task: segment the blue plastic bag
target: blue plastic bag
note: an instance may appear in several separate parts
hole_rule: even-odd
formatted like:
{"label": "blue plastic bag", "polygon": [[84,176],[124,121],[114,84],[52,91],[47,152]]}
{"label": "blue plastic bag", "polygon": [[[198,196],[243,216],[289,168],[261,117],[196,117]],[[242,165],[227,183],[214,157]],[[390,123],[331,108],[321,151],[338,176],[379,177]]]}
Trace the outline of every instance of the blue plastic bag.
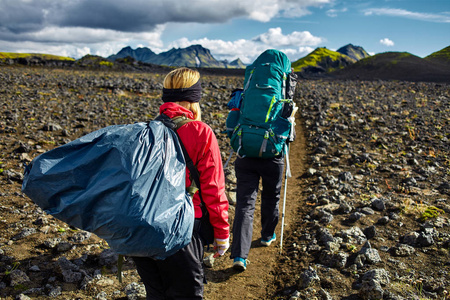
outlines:
{"label": "blue plastic bag", "polygon": [[228,101],[227,106],[231,111],[233,108],[240,109],[244,89],[234,89],[231,94],[229,102]]}
{"label": "blue plastic bag", "polygon": [[69,143],[39,155],[26,167],[22,191],[47,213],[73,226],[93,233],[106,240],[111,248],[120,255],[152,257],[156,259],[164,259],[185,246],[191,241],[194,219],[194,209],[190,196],[186,193],[185,184],[186,169],[181,147],[175,133],[160,122],[154,121],[147,123],[139,123],[128,125],[113,125],[91,133]]}

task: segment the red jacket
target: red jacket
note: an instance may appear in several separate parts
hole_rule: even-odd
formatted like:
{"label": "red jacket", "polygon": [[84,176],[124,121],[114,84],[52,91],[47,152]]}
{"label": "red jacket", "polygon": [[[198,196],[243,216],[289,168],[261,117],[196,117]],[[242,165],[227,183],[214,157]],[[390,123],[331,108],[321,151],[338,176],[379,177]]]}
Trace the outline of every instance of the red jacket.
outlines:
{"label": "red jacket", "polygon": [[[186,150],[199,172],[202,197],[210,215],[210,221],[214,229],[214,234],[215,238],[224,239],[229,237],[228,209],[229,205],[225,192],[225,180],[220,151],[216,137],[211,128],[206,124],[200,121],[193,121],[185,124],[178,129],[179,136]],[[183,115],[190,119],[194,119],[193,113],[185,108],[173,102],[166,102],[160,108],[160,112],[171,118]],[[195,217],[199,219],[202,215],[200,205],[201,201],[197,192],[193,198],[195,210]],[[186,187],[190,186],[189,172],[186,168]]]}

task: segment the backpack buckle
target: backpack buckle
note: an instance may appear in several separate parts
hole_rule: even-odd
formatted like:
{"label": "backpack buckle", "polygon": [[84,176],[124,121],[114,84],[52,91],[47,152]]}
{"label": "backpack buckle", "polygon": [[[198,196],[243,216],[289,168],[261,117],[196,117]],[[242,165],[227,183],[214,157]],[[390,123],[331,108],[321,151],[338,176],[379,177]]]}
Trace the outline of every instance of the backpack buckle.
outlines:
{"label": "backpack buckle", "polygon": [[191,184],[191,186],[187,187],[186,190],[190,195],[192,199],[193,198],[195,194],[199,189],[196,186],[194,182],[192,183],[194,184]]}
{"label": "backpack buckle", "polygon": [[269,133],[272,138],[273,136],[274,138],[275,134],[272,129],[269,129]]}

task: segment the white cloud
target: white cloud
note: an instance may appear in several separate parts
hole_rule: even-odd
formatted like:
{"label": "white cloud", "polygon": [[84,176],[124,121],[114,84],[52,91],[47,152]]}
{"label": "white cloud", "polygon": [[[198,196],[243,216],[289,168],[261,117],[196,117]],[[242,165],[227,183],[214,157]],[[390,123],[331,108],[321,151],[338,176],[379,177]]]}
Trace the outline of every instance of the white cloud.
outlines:
{"label": "white cloud", "polygon": [[413,12],[402,9],[382,8],[373,8],[371,9],[364,10],[364,14],[368,16],[374,15],[398,17],[402,17],[406,18],[419,20],[424,21],[443,23],[450,23],[450,15],[446,14],[436,14],[417,12]]}
{"label": "white cloud", "polygon": [[315,48],[311,47],[297,47],[299,48],[289,49],[281,49],[281,51],[282,51],[293,61],[297,60],[307,55],[315,50]]}
{"label": "white cloud", "polygon": [[390,47],[394,46],[394,42],[391,40],[387,38],[383,38],[385,39],[381,39],[380,42],[382,44],[386,46]]}
{"label": "white cloud", "polygon": [[284,35],[280,28],[273,28],[250,39],[239,39],[232,41],[205,38],[196,40],[180,39],[167,46],[161,40],[167,24],[198,24],[203,27],[211,24],[224,23],[236,18],[267,22],[276,17],[300,17],[311,13],[308,9],[314,7],[322,7],[336,0],[198,0],[194,1],[160,0],[77,0],[0,0],[0,43],[3,51],[16,52],[35,52],[69,56],[79,58],[87,54],[100,55],[106,57],[117,52],[125,46],[135,47],[139,46],[148,47],[157,53],[167,50],[174,46],[185,47],[195,44],[200,44],[211,50],[213,56],[219,59],[234,59],[239,57],[246,63],[250,62],[260,53],[268,48],[286,49],[291,58],[297,58],[324,41],[322,38],[314,36],[308,31],[294,31]]}
{"label": "white cloud", "polygon": [[[150,34],[128,34],[112,31],[85,29],[78,32],[65,29],[52,28],[44,32],[36,33],[32,41],[18,42],[7,42],[1,45],[4,52],[43,53],[79,58],[89,54],[105,57],[115,54],[124,47],[129,46],[133,48],[147,47],[156,53],[164,52],[172,48],[185,48],[195,44],[199,44],[210,50],[215,59],[232,61],[239,58],[245,63],[250,63],[263,51],[271,48],[280,50],[286,53],[291,60],[296,60],[312,52],[320,43],[324,42],[324,38],[313,36],[309,31],[299,32],[295,31],[284,35],[280,28],[273,28],[251,39],[239,39],[231,41],[204,38],[191,40],[185,37],[174,41],[164,46],[160,39],[163,32],[163,28],[158,32]],[[40,33],[45,36],[52,35],[45,44],[37,42]],[[67,42],[59,44],[55,41],[65,38]],[[89,42],[83,42],[79,35],[84,35]],[[116,38],[107,38],[112,36]]]}
{"label": "white cloud", "polygon": [[79,58],[87,54],[95,54],[90,48],[83,45],[79,45],[47,44],[44,45],[39,43],[31,42],[3,42],[2,45],[2,51],[8,52],[23,53],[33,53],[52,54],[62,56],[75,58]]}
{"label": "white cloud", "polygon": [[339,13],[342,13],[347,12],[347,8],[342,8],[344,9],[330,9],[325,13],[330,17],[337,17]]}
{"label": "white cloud", "polygon": [[310,32],[306,31],[301,32],[295,31],[287,35],[283,35],[281,27],[272,28],[267,32],[260,35],[253,40],[261,42],[266,45],[289,46],[296,46],[313,45],[317,45],[323,41],[320,37],[313,36]]}
{"label": "white cloud", "polygon": [[153,32],[132,33],[128,33],[111,30],[82,28],[69,28],[49,27],[37,32],[23,34],[20,40],[16,41],[8,41],[2,42],[2,51],[25,53],[43,53],[80,58],[85,55],[90,54],[106,57],[116,53],[122,48],[130,45],[134,47],[142,45],[149,47],[154,51],[158,51],[164,47],[161,37],[165,27],[164,25],[158,25]]}
{"label": "white cloud", "polygon": [[[91,49],[87,47],[81,47],[83,48],[78,48],[74,49],[76,50],[76,57],[82,57],[91,53]],[[67,55],[65,56],[69,56],[71,55]]]}
{"label": "white cloud", "polygon": [[55,43],[87,43],[85,44],[114,42],[119,43],[126,43],[133,40],[142,40],[147,41],[149,45],[157,47],[162,47],[161,35],[164,30],[164,25],[156,26],[155,31],[149,32],[133,33],[129,33],[112,30],[104,29],[76,28],[47,27],[38,32],[24,34],[24,38],[30,41],[36,42]]}
{"label": "white cloud", "polygon": [[284,1],[279,1],[280,13],[281,16],[289,18],[296,18],[311,14],[311,12],[307,9],[310,7],[321,7],[325,5],[333,3],[336,0],[288,0]]}
{"label": "white cloud", "polygon": [[241,39],[233,41],[211,40],[206,38],[194,40],[183,38],[170,43],[169,48],[184,48],[194,44],[199,44],[210,50],[213,56],[217,59],[222,60],[226,59],[230,61],[239,58],[246,64],[250,63],[260,54],[264,51],[271,48],[280,50],[286,53],[291,60],[296,60],[308,54],[315,49],[311,46],[316,46],[324,41],[322,38],[313,36],[309,31],[299,32],[295,31],[286,35],[283,34],[280,28],[271,28],[266,32],[261,34],[254,38],[249,40]]}
{"label": "white cloud", "polygon": [[333,0],[213,0],[180,1],[176,0],[130,0],[126,1],[120,0],[60,0],[56,1],[50,0],[0,0],[0,36],[9,31],[16,34],[39,31],[46,27],[77,27],[132,32],[152,31],[158,25],[165,24],[170,22],[185,23],[189,22],[202,24],[223,23],[236,18],[250,19],[262,22],[267,22],[277,16],[290,17],[299,17],[309,14],[308,7],[319,7],[333,2]]}

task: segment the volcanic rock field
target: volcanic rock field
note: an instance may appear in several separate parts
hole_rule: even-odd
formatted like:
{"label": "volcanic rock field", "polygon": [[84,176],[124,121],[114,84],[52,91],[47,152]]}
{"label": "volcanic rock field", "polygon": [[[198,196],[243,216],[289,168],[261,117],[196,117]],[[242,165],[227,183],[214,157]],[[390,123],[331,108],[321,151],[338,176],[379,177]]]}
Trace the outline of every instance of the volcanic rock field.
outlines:
{"label": "volcanic rock field", "polygon": [[[290,152],[293,177],[288,178],[289,204],[282,252],[276,244],[271,251],[252,249],[253,261],[244,273],[235,273],[231,268],[232,261],[226,257],[221,258],[206,272],[209,283],[205,285],[205,299],[449,299],[450,279],[450,84],[396,81],[299,80],[294,100],[300,108],[297,117],[297,141],[292,144]],[[158,115],[164,74],[4,66],[0,71],[0,299],[145,299],[145,291],[131,260],[126,260],[123,271],[123,283],[117,280],[117,255],[110,250],[106,242],[92,234],[71,227],[45,213],[21,192],[24,166],[39,154],[106,126],[152,120]],[[242,87],[243,77],[205,74],[202,78],[203,98],[201,103],[203,120],[212,127],[218,139],[224,164],[230,155],[228,139],[224,133],[228,98],[233,89]],[[234,156],[226,170],[227,190],[230,202],[230,223],[233,219],[235,177],[232,165]],[[267,272],[258,266],[263,266],[266,259],[274,259],[274,266]],[[262,284],[258,279],[270,274]]]}

